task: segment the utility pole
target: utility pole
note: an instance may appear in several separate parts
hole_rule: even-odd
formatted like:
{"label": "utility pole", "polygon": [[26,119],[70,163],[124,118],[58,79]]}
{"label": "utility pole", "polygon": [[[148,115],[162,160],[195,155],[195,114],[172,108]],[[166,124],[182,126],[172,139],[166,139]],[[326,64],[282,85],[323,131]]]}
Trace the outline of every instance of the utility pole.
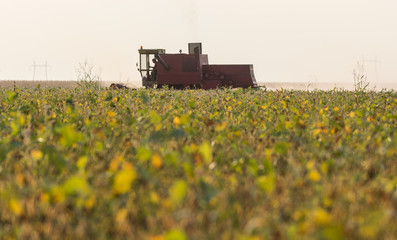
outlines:
{"label": "utility pole", "polygon": [[48,68],[49,68],[51,67],[47,64],[47,60],[45,63],[46,64],[36,64],[35,60],[32,65],[29,67],[33,68],[33,81],[37,80],[36,79],[36,70],[43,69],[44,69],[45,76],[45,80],[48,81]]}

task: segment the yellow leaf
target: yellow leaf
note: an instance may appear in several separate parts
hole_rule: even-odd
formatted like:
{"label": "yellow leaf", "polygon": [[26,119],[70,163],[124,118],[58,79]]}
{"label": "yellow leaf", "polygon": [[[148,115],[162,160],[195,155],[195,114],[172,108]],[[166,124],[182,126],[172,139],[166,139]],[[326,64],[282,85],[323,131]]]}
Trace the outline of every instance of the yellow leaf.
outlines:
{"label": "yellow leaf", "polygon": [[315,165],[315,162],[314,161],[310,161],[306,163],[306,168],[309,169],[313,169]]}
{"label": "yellow leaf", "polygon": [[78,159],[77,164],[78,169],[84,169],[86,165],[88,160],[87,156],[82,156]]}
{"label": "yellow leaf", "polygon": [[130,188],[132,183],[135,179],[136,177],[136,173],[134,169],[128,169],[128,168],[120,171],[115,175],[113,185],[113,189],[116,194],[122,194],[128,192]]}
{"label": "yellow leaf", "polygon": [[219,132],[220,131],[224,130],[226,128],[227,124],[227,122],[224,122],[215,127],[215,131]]}
{"label": "yellow leaf", "polygon": [[155,125],[155,131],[159,131],[162,127],[162,124],[161,123],[157,123],[159,124]]}
{"label": "yellow leaf", "polygon": [[241,131],[239,129],[238,131],[234,131],[233,134],[238,137],[242,136],[241,135]]}
{"label": "yellow leaf", "polygon": [[107,115],[112,118],[116,116],[116,113],[112,111],[108,111],[110,112],[107,112]]}
{"label": "yellow leaf", "polygon": [[227,122],[224,122],[220,124],[215,127],[215,131],[221,131],[225,129],[227,125]]}
{"label": "yellow leaf", "polygon": [[52,197],[55,202],[59,203],[64,201],[66,197],[65,198],[65,194],[61,191],[60,187],[56,187],[52,189],[51,192]]}
{"label": "yellow leaf", "polygon": [[122,169],[134,170],[134,166],[129,162],[124,162],[122,165]]}
{"label": "yellow leaf", "polygon": [[310,176],[308,176],[310,180],[316,182],[321,180],[321,176],[316,170],[312,169],[311,171],[310,169],[309,175]]}
{"label": "yellow leaf", "polygon": [[116,155],[111,161],[109,165],[109,171],[114,172],[118,169],[119,165],[125,160],[124,157],[118,154],[116,154]]}
{"label": "yellow leaf", "polygon": [[323,174],[327,174],[328,172],[328,164],[325,162],[323,162],[320,167],[320,169]]}
{"label": "yellow leaf", "polygon": [[94,205],[96,201],[96,197],[97,196],[93,195],[91,196],[85,201],[84,205],[86,209],[91,209]]}
{"label": "yellow leaf", "polygon": [[128,212],[128,210],[126,209],[122,209],[118,211],[116,215],[116,222],[119,224],[125,223],[124,222],[127,216]]}
{"label": "yellow leaf", "polygon": [[50,199],[50,197],[48,193],[42,193],[40,196],[40,201],[43,203],[48,203]]}
{"label": "yellow leaf", "polygon": [[158,154],[154,154],[152,158],[152,164],[156,169],[157,167],[157,169],[162,167],[163,163],[161,156]]}
{"label": "yellow leaf", "polygon": [[362,216],[363,221],[361,222],[358,230],[360,235],[365,239],[377,239],[378,234],[381,229],[384,229],[384,223],[386,219],[383,212],[381,211],[372,211],[374,212],[367,213],[363,215]]}
{"label": "yellow leaf", "polygon": [[173,124],[177,126],[181,124],[181,119],[177,116],[175,116],[173,120]]}
{"label": "yellow leaf", "polygon": [[208,164],[212,161],[212,150],[211,145],[207,142],[203,142],[199,147],[198,151],[201,155],[202,156],[204,161]]}
{"label": "yellow leaf", "polygon": [[20,216],[23,212],[23,208],[20,202],[16,199],[13,198],[9,200],[9,207],[10,209],[15,215]]}
{"label": "yellow leaf", "polygon": [[39,160],[43,157],[43,153],[39,150],[32,150],[30,156],[31,154],[31,157],[35,160]]}
{"label": "yellow leaf", "polygon": [[351,133],[352,131],[350,127],[351,126],[346,125],[348,126],[345,126],[345,130],[347,133]]}
{"label": "yellow leaf", "polygon": [[266,176],[261,176],[257,178],[257,185],[263,190],[267,193],[269,194],[273,192],[275,187],[275,178],[274,174],[270,174]]}
{"label": "yellow leaf", "polygon": [[24,117],[25,116],[20,115],[22,116],[19,116],[19,123],[22,127],[24,125],[26,121]]}
{"label": "yellow leaf", "polygon": [[151,192],[150,195],[150,201],[155,204],[158,204],[160,201],[160,196],[155,192]]}
{"label": "yellow leaf", "polygon": [[325,225],[329,223],[330,221],[330,216],[328,212],[321,208],[317,209],[316,209],[313,214],[314,216],[314,220],[316,225]]}
{"label": "yellow leaf", "polygon": [[320,129],[315,129],[313,132],[313,133],[315,136],[322,132],[322,130]]}
{"label": "yellow leaf", "polygon": [[16,179],[16,183],[17,183],[19,187],[23,187],[24,181],[25,178],[23,174],[19,173],[17,173],[15,177]]}
{"label": "yellow leaf", "polygon": [[323,199],[323,205],[326,207],[330,207],[332,204],[332,200],[328,198],[324,198],[326,199]]}

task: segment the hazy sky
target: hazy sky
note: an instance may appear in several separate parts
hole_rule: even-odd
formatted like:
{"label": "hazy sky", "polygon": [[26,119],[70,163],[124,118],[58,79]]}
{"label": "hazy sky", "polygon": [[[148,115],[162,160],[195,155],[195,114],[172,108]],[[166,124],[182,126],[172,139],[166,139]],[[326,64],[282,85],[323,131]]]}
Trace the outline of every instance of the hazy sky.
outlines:
{"label": "hazy sky", "polygon": [[[242,1],[222,0],[147,0],[143,1],[131,0],[0,0],[0,79],[15,79],[32,80],[33,74],[32,63],[43,64],[47,61],[51,67],[48,71],[48,79],[65,80],[76,80],[76,67],[86,60],[99,69],[104,80],[136,81],[140,78],[135,66],[138,59],[137,49],[142,45],[146,48],[164,48],[170,53],[176,53],[181,49],[186,52],[188,42],[203,42],[203,52],[208,54],[210,63],[253,63],[257,81],[262,82],[280,81],[285,82],[330,82],[353,81],[353,70],[358,60],[363,63],[369,79],[373,82],[395,82],[397,78],[397,0],[246,0]],[[37,70],[36,79],[45,79],[44,71]]]}

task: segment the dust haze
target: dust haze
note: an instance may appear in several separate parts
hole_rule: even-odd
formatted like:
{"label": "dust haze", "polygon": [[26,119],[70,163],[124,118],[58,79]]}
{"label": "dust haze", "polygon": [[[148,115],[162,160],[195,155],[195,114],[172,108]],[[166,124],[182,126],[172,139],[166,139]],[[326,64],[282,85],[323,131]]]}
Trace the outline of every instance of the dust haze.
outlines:
{"label": "dust haze", "polygon": [[371,1],[367,0],[342,0],[328,1],[308,0],[296,1],[292,0],[274,1],[254,0],[246,1],[172,0],[134,1],[122,0],[115,2],[100,0],[95,1],[7,0],[0,0],[0,80],[33,80],[33,62],[40,64],[48,63],[49,69],[36,68],[36,80],[45,80],[45,69],[49,80],[75,80],[78,64],[86,60],[95,66],[104,81],[115,81],[133,83],[138,82],[140,77],[134,66],[138,59],[137,49],[141,46],[148,48],[164,48],[169,52],[187,51],[187,42],[203,42],[203,52],[208,54],[210,63],[240,64],[245,63],[254,64],[255,75],[258,82],[275,83],[295,82],[315,84],[353,84],[353,71],[358,61],[364,65],[366,75],[371,84],[379,86],[396,83],[397,49],[397,17],[395,13],[397,2],[390,0]]}

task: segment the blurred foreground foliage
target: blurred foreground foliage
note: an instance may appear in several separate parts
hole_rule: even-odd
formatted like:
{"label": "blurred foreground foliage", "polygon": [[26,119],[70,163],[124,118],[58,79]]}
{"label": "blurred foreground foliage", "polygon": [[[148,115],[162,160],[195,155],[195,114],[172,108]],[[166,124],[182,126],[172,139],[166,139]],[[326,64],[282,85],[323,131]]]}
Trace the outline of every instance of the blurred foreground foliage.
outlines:
{"label": "blurred foreground foliage", "polygon": [[205,91],[131,90],[42,89],[9,91],[0,88],[0,238],[45,239],[51,238],[84,239],[164,239],[169,240],[200,239],[397,239],[397,92],[302,91],[222,90]]}

